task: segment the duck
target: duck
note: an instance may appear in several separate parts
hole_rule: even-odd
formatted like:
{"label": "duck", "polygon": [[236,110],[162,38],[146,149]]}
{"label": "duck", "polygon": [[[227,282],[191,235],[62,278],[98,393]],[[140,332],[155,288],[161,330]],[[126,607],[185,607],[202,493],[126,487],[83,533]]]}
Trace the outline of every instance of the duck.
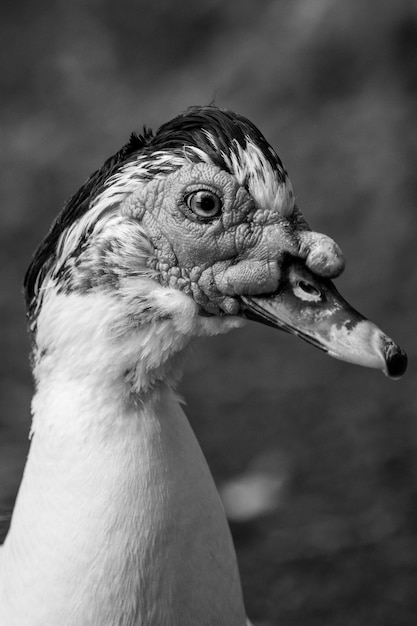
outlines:
{"label": "duck", "polygon": [[356,311],[339,294],[332,280],[342,273],[345,263],[340,247],[328,236],[311,230],[296,203],[290,179],[275,150],[250,119],[213,105],[192,107],[152,132],[133,133],[128,142],[85,182],[64,207],[34,255],[24,280],[35,391],[32,404],[31,444],[7,537],[0,551],[0,626],[241,626],[248,625],[235,551],[224,509],[206,461],[183,410],[177,387],[189,347],[197,337],[209,337],[235,329],[251,320],[292,333],[334,357],[381,371],[394,379],[406,372],[407,354],[379,328]]}

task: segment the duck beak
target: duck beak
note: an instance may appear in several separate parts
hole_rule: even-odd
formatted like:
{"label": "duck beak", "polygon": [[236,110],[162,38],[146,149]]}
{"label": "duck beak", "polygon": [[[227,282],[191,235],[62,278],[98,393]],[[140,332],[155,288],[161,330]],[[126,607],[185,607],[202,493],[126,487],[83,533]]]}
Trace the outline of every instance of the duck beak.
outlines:
{"label": "duck beak", "polygon": [[376,326],[351,307],[342,297],[329,279],[320,278],[305,267],[301,262],[293,261],[283,268],[282,278],[278,291],[272,295],[248,296],[241,296],[242,307],[241,312],[242,316],[294,334],[336,358],[367,367],[381,369],[389,378],[397,379],[403,375],[407,366],[407,357],[404,351],[388,337]]}

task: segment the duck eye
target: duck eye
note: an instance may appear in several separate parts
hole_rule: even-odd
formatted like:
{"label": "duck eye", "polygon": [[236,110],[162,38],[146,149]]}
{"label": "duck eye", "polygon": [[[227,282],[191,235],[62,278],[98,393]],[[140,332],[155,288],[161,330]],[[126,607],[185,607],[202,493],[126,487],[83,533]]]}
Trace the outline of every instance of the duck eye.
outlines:
{"label": "duck eye", "polygon": [[193,213],[202,218],[213,218],[220,214],[222,207],[221,199],[216,194],[209,190],[199,190],[189,194],[185,199],[186,205]]}

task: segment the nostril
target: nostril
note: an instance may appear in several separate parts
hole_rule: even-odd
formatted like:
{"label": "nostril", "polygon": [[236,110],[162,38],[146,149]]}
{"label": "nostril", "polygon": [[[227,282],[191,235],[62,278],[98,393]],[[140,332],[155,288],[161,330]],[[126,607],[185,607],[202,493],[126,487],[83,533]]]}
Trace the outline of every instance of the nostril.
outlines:
{"label": "nostril", "polygon": [[320,290],[310,283],[304,280],[299,280],[297,284],[298,287],[307,294],[310,295],[316,296],[320,296]]}
{"label": "nostril", "polygon": [[295,282],[293,288],[293,292],[296,297],[301,300],[305,302],[312,303],[317,303],[322,301],[322,294],[321,290],[310,282],[304,279],[300,279]]}

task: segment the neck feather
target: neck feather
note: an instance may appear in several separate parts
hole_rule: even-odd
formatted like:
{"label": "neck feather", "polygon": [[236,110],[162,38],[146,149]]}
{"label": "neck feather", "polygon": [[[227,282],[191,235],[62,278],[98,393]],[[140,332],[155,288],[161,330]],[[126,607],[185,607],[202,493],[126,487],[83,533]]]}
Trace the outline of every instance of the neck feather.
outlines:
{"label": "neck feather", "polygon": [[150,278],[126,278],[115,292],[104,291],[64,294],[57,291],[55,285],[44,295],[42,308],[37,319],[34,355],[34,374],[37,387],[50,386],[51,376],[54,380],[59,375],[66,381],[79,381],[88,378],[90,388],[102,387],[103,393],[114,393],[114,386],[128,394],[134,393],[140,396],[161,381],[173,387],[181,376],[180,355],[194,337],[215,335],[240,326],[245,322],[237,318],[200,316],[198,307],[192,298],[178,290],[160,286]]}
{"label": "neck feather", "polygon": [[193,335],[219,333],[227,325],[199,317],[193,300],[176,291],[168,298],[166,290],[158,295],[158,315],[147,323],[140,323],[138,313],[117,298],[104,294],[53,294],[46,296],[38,319],[34,370],[37,389],[33,403],[32,443],[8,538],[0,554],[0,623],[8,625],[62,623],[67,626],[123,623],[127,626],[213,624],[240,626],[245,623],[239,577],[229,530],[210,472],[172,388],[179,376],[179,357]]}

